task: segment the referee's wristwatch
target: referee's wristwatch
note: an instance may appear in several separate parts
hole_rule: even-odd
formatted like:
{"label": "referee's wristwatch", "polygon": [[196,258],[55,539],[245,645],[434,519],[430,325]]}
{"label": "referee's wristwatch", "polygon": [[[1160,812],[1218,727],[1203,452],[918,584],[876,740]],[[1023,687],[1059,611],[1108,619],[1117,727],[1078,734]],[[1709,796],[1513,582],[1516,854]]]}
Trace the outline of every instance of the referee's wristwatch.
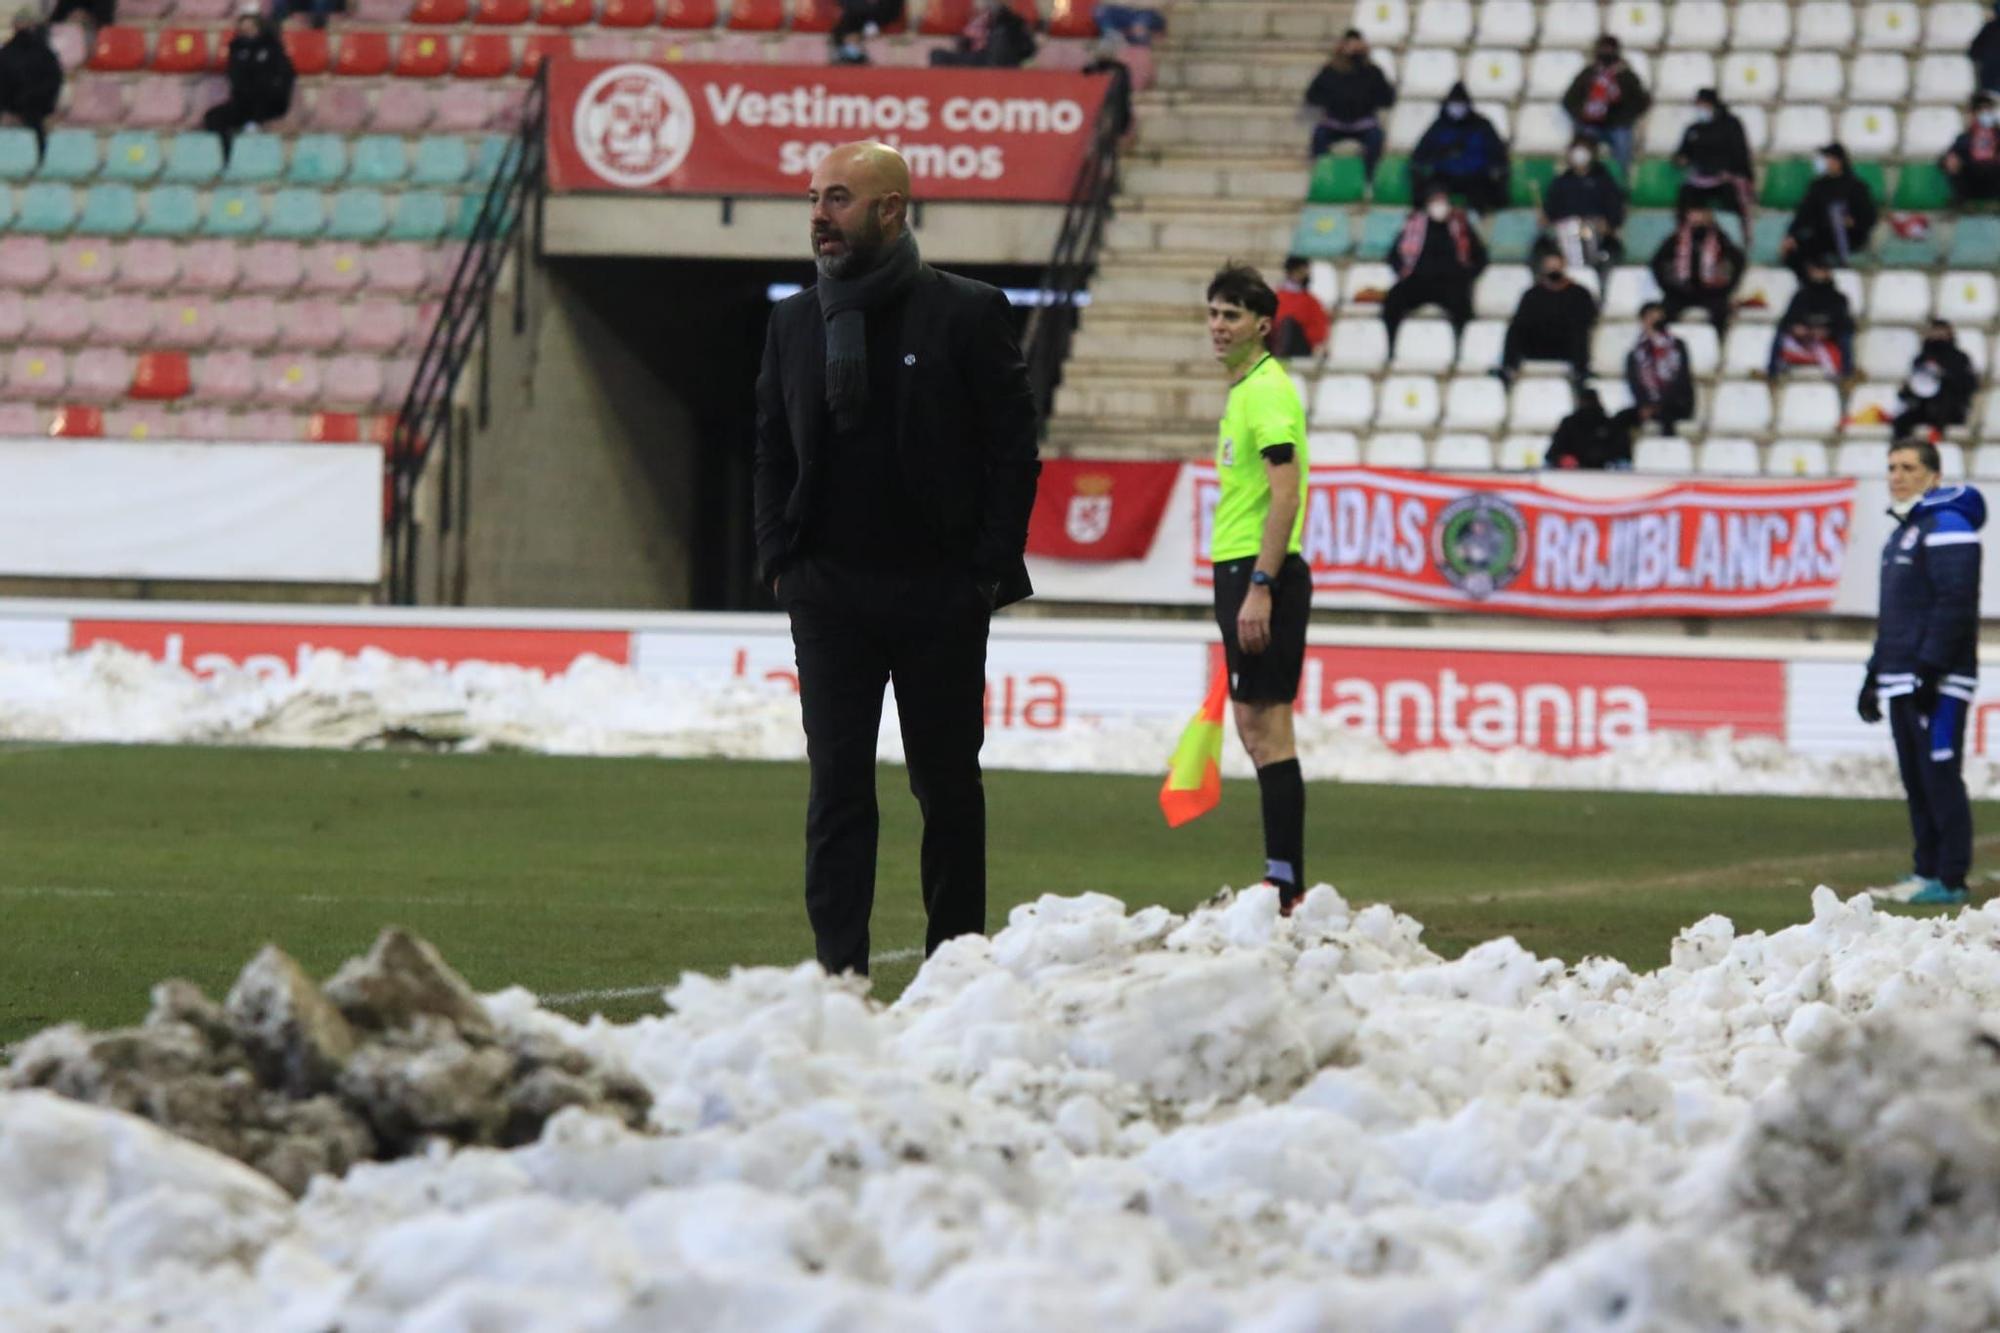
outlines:
{"label": "referee's wristwatch", "polygon": [[1250,576],[1250,584],[1254,587],[1274,588],[1277,580],[1271,575],[1261,570],[1253,570]]}

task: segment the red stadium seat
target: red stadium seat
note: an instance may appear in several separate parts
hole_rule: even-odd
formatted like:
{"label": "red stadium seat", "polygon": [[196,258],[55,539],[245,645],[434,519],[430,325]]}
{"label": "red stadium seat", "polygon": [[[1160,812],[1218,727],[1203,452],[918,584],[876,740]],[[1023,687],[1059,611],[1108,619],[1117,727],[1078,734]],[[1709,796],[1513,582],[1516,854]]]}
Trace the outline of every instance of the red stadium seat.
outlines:
{"label": "red stadium seat", "polygon": [[446,75],[452,67],[452,44],[447,36],[422,32],[405,32],[398,42],[395,59],[394,72],[397,76],[415,78],[437,78]]}
{"label": "red stadium seat", "polygon": [[408,22],[420,25],[448,25],[462,23],[470,16],[470,6],[468,0],[416,0],[408,15]]}
{"label": "red stadium seat", "polygon": [[739,31],[777,31],[784,23],[783,0],[732,0],[726,25],[729,29]]}
{"label": "red stadium seat", "polygon": [[56,438],[101,438],[104,430],[103,413],[99,407],[83,405],[65,405],[58,410],[48,432],[50,436]]}
{"label": "red stadium seat", "polygon": [[502,77],[511,72],[515,64],[511,38],[503,33],[473,32],[461,40],[457,64],[451,69],[454,77],[470,79],[486,79]]}
{"label": "red stadium seat", "polygon": [[531,0],[477,0],[473,16],[475,23],[500,26],[518,26],[528,23],[532,14]]}
{"label": "red stadium seat", "polygon": [[1037,6],[1036,0],[1009,0],[1010,7],[1033,27],[1038,27],[1041,21]]}
{"label": "red stadium seat", "polygon": [[1089,38],[1098,35],[1095,17],[1096,0],[1052,0],[1049,36],[1065,38]]}
{"label": "red stadium seat", "polygon": [[200,30],[170,27],[160,30],[153,55],[152,68],[159,72],[188,74],[204,72],[212,64],[207,32]]}
{"label": "red stadium seat", "polygon": [[379,77],[388,73],[391,62],[391,50],[388,34],[381,31],[348,31],[341,35],[336,48],[333,71],[337,75],[353,77]]}
{"label": "red stadium seat", "polygon": [[114,25],[99,29],[95,46],[87,65],[90,70],[102,72],[133,72],[145,67],[147,58],[146,35],[139,29]]}
{"label": "red stadium seat", "polygon": [[641,28],[651,26],[659,17],[653,0],[607,0],[598,20],[600,25],[609,28]]}
{"label": "red stadium seat", "polygon": [[795,0],[792,15],[791,27],[793,31],[803,33],[829,33],[840,13],[837,0]]}
{"label": "red stadium seat", "polygon": [[138,399],[166,400],[184,397],[190,392],[191,382],[189,359],[185,352],[144,352],[138,359],[129,395]]}
{"label": "red stadium seat", "polygon": [[282,34],[283,44],[298,76],[324,75],[329,67],[329,50],[328,35],[325,30],[306,27],[287,27]]}
{"label": "red stadium seat", "polygon": [[971,0],[928,0],[918,29],[921,34],[935,36],[957,36],[962,34],[971,16]]}
{"label": "red stadium seat", "polygon": [[306,441],[317,443],[360,443],[360,422],[355,414],[336,412],[318,412],[309,418],[306,430]]}
{"label": "red stadium seat", "polygon": [[691,29],[709,29],[716,25],[718,15],[716,0],[662,0],[661,11],[661,25],[668,28]]}
{"label": "red stadium seat", "polygon": [[568,57],[571,53],[571,40],[568,34],[562,33],[532,35],[525,44],[520,63],[515,73],[525,78],[531,78],[536,74],[544,60],[551,58]]}
{"label": "red stadium seat", "polygon": [[594,17],[592,0],[542,0],[535,18],[539,25],[551,27],[573,27],[589,24]]}

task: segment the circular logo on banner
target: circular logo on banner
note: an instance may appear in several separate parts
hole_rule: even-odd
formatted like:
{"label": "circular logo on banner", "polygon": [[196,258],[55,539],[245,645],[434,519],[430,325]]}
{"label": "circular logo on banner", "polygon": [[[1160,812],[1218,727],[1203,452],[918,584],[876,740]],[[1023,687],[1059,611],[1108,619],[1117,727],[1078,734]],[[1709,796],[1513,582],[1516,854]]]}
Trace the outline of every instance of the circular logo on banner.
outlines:
{"label": "circular logo on banner", "polygon": [[653,65],[623,64],[603,71],[588,84],[576,102],[572,124],[575,146],[587,165],[607,182],[629,188],[644,188],[664,179],[683,163],[691,149],[695,128],[693,105],[678,80]]}
{"label": "circular logo on banner", "polygon": [[1504,498],[1484,492],[1472,492],[1451,503],[1437,517],[1430,532],[1433,561],[1444,580],[1480,601],[1509,585],[1526,565],[1526,525],[1517,507]]}

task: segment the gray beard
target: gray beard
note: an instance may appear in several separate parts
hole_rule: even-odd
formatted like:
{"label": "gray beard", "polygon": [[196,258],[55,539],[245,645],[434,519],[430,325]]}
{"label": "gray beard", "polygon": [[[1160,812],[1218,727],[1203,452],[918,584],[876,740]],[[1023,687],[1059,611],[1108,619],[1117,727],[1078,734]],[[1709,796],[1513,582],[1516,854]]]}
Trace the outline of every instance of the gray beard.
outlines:
{"label": "gray beard", "polygon": [[857,247],[850,245],[844,253],[837,255],[816,254],[813,259],[820,276],[835,280],[842,280],[859,276],[873,268],[879,260],[882,250],[880,246]]}

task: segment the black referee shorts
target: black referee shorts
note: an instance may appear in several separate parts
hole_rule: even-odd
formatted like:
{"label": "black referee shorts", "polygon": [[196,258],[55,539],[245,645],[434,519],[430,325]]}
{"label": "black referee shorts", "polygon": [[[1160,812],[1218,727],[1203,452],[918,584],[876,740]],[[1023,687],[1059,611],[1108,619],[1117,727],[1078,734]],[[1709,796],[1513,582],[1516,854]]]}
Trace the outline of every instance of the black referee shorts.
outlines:
{"label": "black referee shorts", "polygon": [[1271,642],[1255,655],[1243,652],[1237,640],[1237,620],[1256,563],[1253,556],[1213,565],[1214,606],[1228,669],[1230,697],[1238,702],[1289,703],[1295,701],[1302,670],[1311,598],[1311,569],[1298,554],[1287,555],[1272,590]]}

